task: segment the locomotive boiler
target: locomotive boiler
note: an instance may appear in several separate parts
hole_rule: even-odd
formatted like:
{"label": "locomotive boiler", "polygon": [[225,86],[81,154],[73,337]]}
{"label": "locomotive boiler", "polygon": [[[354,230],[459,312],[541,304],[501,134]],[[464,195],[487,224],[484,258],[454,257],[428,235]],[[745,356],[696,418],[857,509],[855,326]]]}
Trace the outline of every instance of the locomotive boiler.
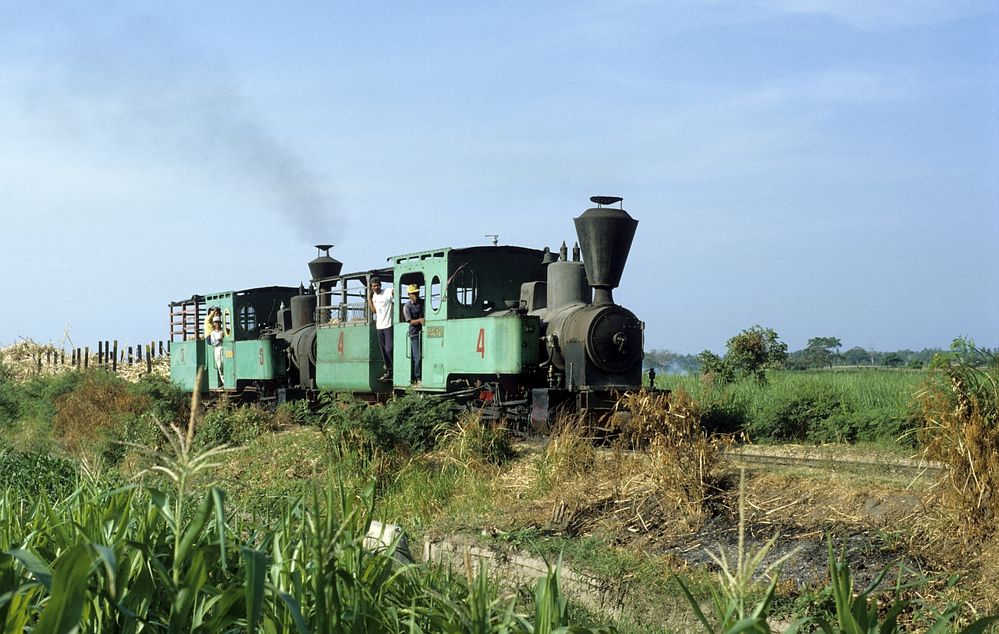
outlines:
{"label": "locomotive boiler", "polygon": [[[593,196],[595,205],[574,219],[578,240],[571,257],[564,242],[558,252],[508,245],[434,249],[389,257],[390,266],[344,274],[340,262],[329,256],[330,245],[318,245],[320,255],[309,263],[310,283],[296,287],[274,286],[201,295],[171,303],[171,377],[188,391],[227,392],[246,398],[284,399],[313,396],[321,390],[353,393],[376,401],[407,390],[481,409],[488,416],[528,419],[541,426],[561,411],[601,412],[612,408],[620,393],[641,388],[644,325],[630,310],[613,302],[613,290],[619,286],[638,222],[620,206],[622,198]],[[380,381],[384,370],[367,296],[369,283],[375,278],[394,289],[394,381]],[[411,360],[401,300],[412,283],[420,289],[426,320],[422,333],[422,382],[412,386],[409,374]],[[221,369],[201,335],[204,312],[217,306],[225,318]],[[197,380],[199,366],[207,369],[200,384]]]}

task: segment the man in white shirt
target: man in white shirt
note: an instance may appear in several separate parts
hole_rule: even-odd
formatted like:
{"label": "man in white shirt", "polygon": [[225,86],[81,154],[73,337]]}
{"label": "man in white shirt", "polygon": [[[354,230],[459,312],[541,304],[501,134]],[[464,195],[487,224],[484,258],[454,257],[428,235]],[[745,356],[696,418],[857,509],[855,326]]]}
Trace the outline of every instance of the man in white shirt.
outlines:
{"label": "man in white shirt", "polygon": [[393,317],[392,313],[393,301],[393,287],[389,286],[383,292],[380,279],[375,277],[370,280],[369,296],[368,300],[371,311],[375,316],[376,330],[384,364],[385,371],[379,380],[391,382],[393,377],[392,368],[392,358],[393,346],[392,333]]}

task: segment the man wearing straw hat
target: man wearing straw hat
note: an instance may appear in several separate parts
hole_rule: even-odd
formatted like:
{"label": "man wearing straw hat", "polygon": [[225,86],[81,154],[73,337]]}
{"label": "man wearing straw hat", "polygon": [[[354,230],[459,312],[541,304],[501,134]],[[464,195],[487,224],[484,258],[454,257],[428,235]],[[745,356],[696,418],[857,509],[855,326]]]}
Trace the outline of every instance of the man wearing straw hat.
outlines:
{"label": "man wearing straw hat", "polygon": [[422,386],[421,377],[422,354],[421,335],[425,321],[422,304],[419,295],[419,286],[415,284],[409,284],[406,290],[410,300],[403,307],[403,318],[409,325],[408,333],[411,351],[411,382],[414,387]]}

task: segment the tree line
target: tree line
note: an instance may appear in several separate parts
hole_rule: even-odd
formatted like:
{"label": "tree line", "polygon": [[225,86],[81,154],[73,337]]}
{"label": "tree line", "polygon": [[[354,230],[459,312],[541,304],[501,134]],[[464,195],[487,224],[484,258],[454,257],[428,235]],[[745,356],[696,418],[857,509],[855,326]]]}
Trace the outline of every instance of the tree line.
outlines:
{"label": "tree line", "polygon": [[832,336],[813,337],[801,350],[790,351],[773,329],[756,325],[734,336],[727,341],[725,354],[720,356],[708,350],[695,354],[683,354],[664,349],[646,350],[644,362],[645,370],[653,369],[658,373],[698,374],[713,373],[727,380],[748,376],[764,383],[767,371],[779,369],[802,370],[841,367],[882,367],[918,369],[927,366],[937,354],[945,352],[943,348],[924,348],[918,351],[903,349],[892,351],[882,351],[856,346],[843,350],[841,338]]}

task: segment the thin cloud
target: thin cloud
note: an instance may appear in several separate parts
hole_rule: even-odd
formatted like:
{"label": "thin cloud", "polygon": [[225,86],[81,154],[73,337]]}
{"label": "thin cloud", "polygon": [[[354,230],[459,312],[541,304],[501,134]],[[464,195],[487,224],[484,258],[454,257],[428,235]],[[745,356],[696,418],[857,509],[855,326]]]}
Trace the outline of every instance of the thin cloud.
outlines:
{"label": "thin cloud", "polygon": [[899,98],[904,92],[902,87],[892,82],[883,74],[859,71],[837,70],[805,76],[781,79],[744,92],[728,102],[737,107],[773,107],[791,104],[837,104],[883,102]]}
{"label": "thin cloud", "polygon": [[760,6],[771,11],[796,15],[811,15],[827,17],[862,30],[873,31],[940,23],[995,11],[995,4],[963,0],[762,0]]}

